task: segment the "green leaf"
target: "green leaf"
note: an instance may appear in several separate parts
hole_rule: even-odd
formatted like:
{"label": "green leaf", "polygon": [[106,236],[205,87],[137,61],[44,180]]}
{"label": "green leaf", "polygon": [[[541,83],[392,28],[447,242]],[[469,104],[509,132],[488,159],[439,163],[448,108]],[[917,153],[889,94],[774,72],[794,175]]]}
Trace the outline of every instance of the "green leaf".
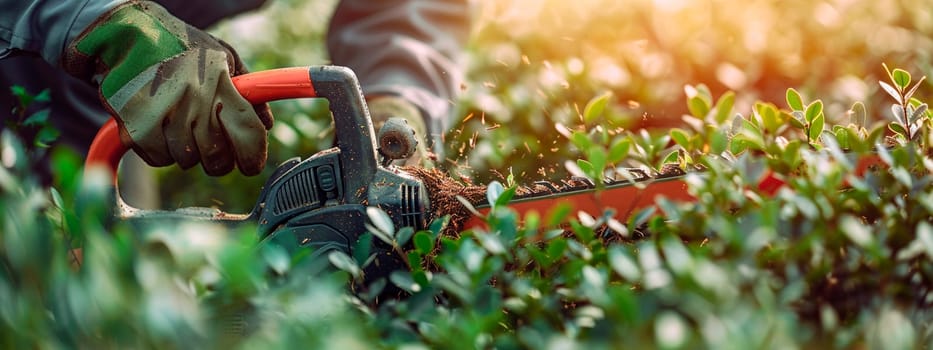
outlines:
{"label": "green leaf", "polygon": [[49,190],[52,198],[52,202],[55,207],[60,210],[65,208],[64,207],[64,202],[60,193],[56,188],[50,186]]}
{"label": "green leaf", "polygon": [[884,135],[887,128],[883,125],[878,125],[870,131],[868,136],[865,141],[870,145],[874,145],[880,141]]}
{"label": "green leaf", "polygon": [[843,129],[846,134],[846,145],[849,149],[858,153],[864,152],[869,150],[868,144],[864,143],[859,132],[856,128],[848,127]]}
{"label": "green leaf", "polygon": [[429,227],[430,232],[434,235],[438,235],[445,226],[446,226],[450,219],[450,215],[446,215],[436,219],[432,221]]}
{"label": "green leaf", "polygon": [[804,107],[801,96],[798,91],[792,88],[788,88],[786,92],[786,100],[788,105],[791,109],[796,111],[800,111],[804,110]]}
{"label": "green leaf", "polygon": [[586,160],[580,159],[578,159],[577,162],[578,167],[583,171],[586,176],[590,176],[594,173],[594,169],[593,164]]}
{"label": "green leaf", "polygon": [[16,97],[19,102],[19,105],[24,107],[29,106],[32,102],[33,96],[29,94],[23,86],[18,85],[14,85],[10,87],[10,89],[12,94]]}
{"label": "green leaf", "polygon": [[389,277],[389,280],[398,287],[410,293],[414,293],[421,290],[421,286],[414,281],[409,271],[398,270],[391,273]]}
{"label": "green leaf", "polygon": [[750,144],[749,142],[740,138],[735,137],[730,140],[729,149],[730,153],[736,155],[741,153],[749,148]]}
{"label": "green leaf", "polygon": [[901,124],[897,122],[893,122],[889,124],[888,123],[888,128],[893,132],[896,134],[903,136],[905,138],[909,137],[908,136],[907,130]]}
{"label": "green leaf", "polygon": [[914,123],[923,116],[924,116],[928,109],[928,105],[924,103],[916,107],[916,108],[912,113],[909,119],[911,123]]}
{"label": "green leaf", "polygon": [[595,146],[593,142],[585,132],[579,131],[575,131],[571,133],[570,139],[572,143],[580,150],[585,151]]}
{"label": "green leaf", "polygon": [[917,234],[915,241],[922,246],[924,251],[929,259],[933,259],[933,228],[930,224],[925,221],[921,221],[918,227]]}
{"label": "green leaf", "polygon": [[803,143],[799,140],[795,140],[788,143],[785,148],[783,152],[783,160],[789,164],[792,168],[796,168],[799,163],[801,157],[800,154],[800,149]]}
{"label": "green leaf", "polygon": [[688,330],[690,326],[688,322],[678,313],[671,311],[659,311],[654,320],[655,341],[659,348],[666,349],[682,348],[688,342],[690,334]]}
{"label": "green leaf", "polygon": [[585,281],[589,288],[602,290],[605,286],[606,279],[599,270],[591,266],[583,266],[582,272],[583,280]]}
{"label": "green leaf", "polygon": [[550,262],[554,262],[563,257],[564,252],[568,246],[566,239],[562,238],[558,238],[550,242],[547,249],[547,254],[550,260]]}
{"label": "green leaf", "polygon": [[676,274],[684,274],[690,271],[693,266],[693,260],[687,248],[680,239],[669,234],[658,243],[663,252],[667,263],[672,272]]}
{"label": "green leaf", "polygon": [[38,126],[46,124],[48,122],[49,114],[49,109],[43,109],[36,112],[31,115],[25,119],[22,123],[22,125],[27,126]]}
{"label": "green leaf", "polygon": [[641,277],[641,272],[636,262],[625,250],[622,246],[614,245],[609,249],[608,258],[610,265],[614,271],[622,277],[631,282],[637,282]]}
{"label": "green leaf", "polygon": [[586,123],[590,123],[597,119],[601,115],[605,109],[612,95],[612,92],[607,92],[595,97],[588,102],[585,107],[583,113],[583,118]]}
{"label": "green leaf", "polygon": [[587,174],[596,182],[602,182],[604,177],[603,172],[605,168],[608,163],[608,156],[605,150],[600,147],[595,147],[590,149],[587,153],[587,160],[592,164],[592,168],[591,173]]}
{"label": "green leaf", "polygon": [[500,182],[496,181],[492,181],[487,187],[486,193],[487,195],[487,201],[489,205],[494,207],[496,206],[496,202],[500,195],[504,192],[504,188]]}
{"label": "green leaf", "polygon": [[634,232],[636,228],[637,228],[646,222],[655,214],[657,208],[653,206],[640,210],[629,222],[628,228],[630,232]]}
{"label": "green leaf", "polygon": [[697,118],[704,119],[710,110],[710,105],[701,98],[697,96],[688,99],[688,109],[693,116]]}
{"label": "green leaf", "polygon": [[686,131],[678,128],[672,128],[669,133],[672,139],[679,145],[684,148],[689,148],[689,136]]}
{"label": "green leaf", "polygon": [[406,226],[399,230],[397,234],[395,235],[398,246],[402,246],[406,245],[411,238],[414,233],[414,229],[410,226]]}
{"label": "green leaf", "polygon": [[46,88],[46,89],[41,90],[39,93],[34,96],[34,102],[49,102],[51,99],[50,90]]}
{"label": "green leaf", "polygon": [[843,149],[850,149],[849,135],[847,132],[847,128],[840,125],[836,125],[832,127],[832,133],[835,137],[839,145]]}
{"label": "green leaf", "polygon": [[734,105],[735,99],[735,93],[731,91],[728,91],[721,96],[717,103],[715,108],[716,110],[715,122],[720,125],[725,123],[730,115],[732,111]]}
{"label": "green leaf", "polygon": [[892,119],[896,121],[903,122],[909,122],[905,120],[904,119],[905,115],[903,106],[898,104],[895,104],[891,106],[892,115]]}
{"label": "green leaf", "polygon": [[710,150],[711,154],[719,155],[723,153],[727,148],[729,143],[729,139],[726,134],[725,130],[718,129],[713,131],[710,135]]}
{"label": "green leaf", "polygon": [[354,278],[358,278],[362,276],[362,271],[359,267],[354,260],[344,253],[340,251],[333,251],[328,254],[328,259],[335,267],[339,269],[347,272],[351,274]]}
{"label": "green leaf", "polygon": [[782,124],[780,118],[780,114],[778,110],[772,105],[768,104],[759,104],[758,113],[762,123],[763,128],[769,132],[775,132]]}
{"label": "green leaf", "polygon": [[375,236],[385,243],[389,245],[394,245],[394,239],[392,234],[388,234],[384,232],[380,229],[374,226],[367,223],[365,226],[368,232]]}
{"label": "green leaf", "polygon": [[856,244],[861,247],[866,248],[873,244],[874,240],[872,233],[868,228],[869,226],[849,214],[844,214],[840,220],[840,228],[847,237]]}
{"label": "green leaf", "polygon": [[364,266],[369,258],[371,252],[373,236],[371,233],[365,233],[360,235],[357,241],[354,245],[354,248],[352,252],[354,260],[358,266]]}
{"label": "green leaf", "polygon": [[889,84],[886,83],[882,81],[878,82],[885,92],[886,92],[895,99],[896,103],[903,104],[904,102],[901,97],[899,92],[893,87]]}
{"label": "green leaf", "polygon": [[803,120],[803,112],[797,111],[792,112],[792,117],[788,120],[791,125],[792,126],[797,129],[805,129],[806,126]]}
{"label": "green leaf", "polygon": [[850,122],[861,128],[867,128],[867,112],[865,107],[863,103],[857,100],[853,105],[850,110]]}
{"label": "green leaf", "polygon": [[746,132],[744,132],[735,136],[734,139],[739,139],[747,142],[747,147],[756,150],[765,150],[765,144],[763,138],[759,135],[751,135]]}
{"label": "green leaf", "polygon": [[487,234],[480,232],[476,232],[476,237],[479,241],[482,246],[490,253],[494,255],[499,255],[507,253],[507,251],[499,236],[495,234]]}
{"label": "green leaf", "polygon": [[626,138],[621,138],[614,141],[610,148],[608,158],[609,163],[617,163],[625,159],[628,155],[629,151],[631,147],[631,143],[630,139]]}
{"label": "green leaf", "polygon": [[659,165],[663,166],[665,164],[678,163],[679,156],[679,152],[675,151],[674,151],[672,152],[671,152],[664,158],[663,159]]}
{"label": "green leaf", "polygon": [[502,194],[496,199],[495,206],[498,207],[504,207],[509,203],[516,193],[517,187],[511,187],[502,192]]}
{"label": "green leaf", "polygon": [[756,119],[752,118],[753,119],[743,119],[742,122],[742,128],[749,131],[754,133],[760,136],[761,134],[761,129]]}
{"label": "green leaf", "polygon": [[[381,209],[377,207],[369,206],[366,210],[368,216],[371,222],[377,230],[389,237],[393,237],[395,232],[394,224],[389,216],[386,212]],[[375,234],[377,232],[372,232]]]}
{"label": "green leaf", "polygon": [[477,210],[470,201],[463,197],[459,195],[458,194],[455,198],[469,211],[474,215],[478,217],[483,217],[483,215],[477,211]]}
{"label": "green leaf", "polygon": [[429,286],[431,278],[428,276],[432,276],[429,273],[424,271],[420,268],[420,256],[418,256],[418,264],[412,263],[412,266],[419,266],[419,269],[412,271],[412,277],[415,282],[422,287]]}
{"label": "green leaf", "polygon": [[[409,251],[407,255],[408,262],[412,272],[414,278],[418,284],[423,286],[427,284],[421,282],[427,282],[426,279],[422,280],[418,280],[418,272],[423,272],[422,265],[423,261],[422,256],[419,252],[415,251]],[[421,275],[421,277],[427,277],[422,275]]]}
{"label": "green leaf", "polygon": [[51,146],[51,144],[59,138],[60,134],[58,129],[50,125],[46,125],[41,129],[36,136],[35,141],[35,145],[37,146],[46,148]]}
{"label": "green leaf", "polygon": [[707,85],[701,83],[696,86],[696,90],[697,96],[704,100],[707,106],[711,106],[713,102],[711,92]]}
{"label": "green leaf", "polygon": [[902,90],[906,88],[910,83],[911,79],[911,75],[907,71],[897,68],[892,72],[893,82]]}
{"label": "green leaf", "polygon": [[809,139],[813,142],[818,141],[820,136],[823,131],[824,125],[824,115],[820,112],[813,120],[810,126],[809,133]]}
{"label": "green leaf", "polygon": [[746,120],[743,125],[743,127],[738,134],[733,137],[733,141],[737,140],[747,142],[747,147],[751,147],[757,150],[764,150],[765,146],[765,143],[760,130],[753,124]]}
{"label": "green leaf", "polygon": [[434,248],[434,240],[431,234],[425,231],[419,231],[414,235],[413,240],[414,245],[417,251],[422,254],[426,255],[432,252]]}
{"label": "green leaf", "polygon": [[816,100],[809,104],[806,109],[805,115],[805,119],[807,123],[812,124],[814,119],[819,115],[823,114],[823,104],[821,100]]}

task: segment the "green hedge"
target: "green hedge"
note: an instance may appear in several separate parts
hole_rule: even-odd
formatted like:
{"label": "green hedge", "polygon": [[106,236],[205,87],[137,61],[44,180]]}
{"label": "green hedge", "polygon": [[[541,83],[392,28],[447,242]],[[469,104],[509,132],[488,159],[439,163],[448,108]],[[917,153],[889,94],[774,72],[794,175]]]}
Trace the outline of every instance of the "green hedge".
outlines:
{"label": "green hedge", "polygon": [[[603,129],[575,130],[566,135],[589,156],[626,144],[627,156],[651,172],[667,159],[691,171],[685,179],[696,202],[678,203],[665,200],[620,224],[608,213],[594,215],[563,210],[520,217],[505,205],[514,190],[495,183],[488,191],[488,202],[496,204],[486,219],[490,229],[461,232],[458,238],[441,234],[443,218],[421,233],[392,227],[378,210],[370,210],[371,231],[364,243],[379,238],[397,246],[413,267],[364,285],[361,267],[371,262],[366,255],[331,254],[326,261],[308,261],[273,248],[257,249],[250,226],[237,230],[191,222],[132,223],[110,218],[108,176],[100,174],[79,180],[80,161],[66,151],[52,154],[58,189],[38,187],[30,176],[30,159],[47,149],[22,144],[9,132],[3,133],[0,177],[2,219],[0,328],[4,347],[181,347],[204,346],[365,348],[415,346],[454,348],[634,347],[689,348],[831,347],[920,348],[932,345],[933,201],[932,116],[919,101],[907,102],[907,128],[898,117],[870,129],[858,124],[815,128],[823,114],[817,101],[805,103],[793,89],[787,91],[787,109],[760,102],[751,115],[730,120],[727,99],[715,104],[700,86],[690,128],[659,135],[625,133],[611,136]],[[902,102],[914,84],[904,70],[891,72],[892,98]],[[771,170],[788,183],[773,195],[756,188],[763,172]],[[610,162],[589,158],[578,161],[589,175],[615,171]],[[861,174],[853,158],[878,156],[879,165]],[[69,262],[73,246],[83,246],[84,264],[79,269]],[[585,110],[595,118],[604,97],[596,97]],[[389,287],[403,290],[402,297],[387,297],[380,292]]]}
{"label": "green hedge", "polygon": [[[469,50],[471,70],[455,129],[448,134],[448,171],[478,183],[505,182],[490,194],[493,202],[506,199],[514,185],[575,174],[598,179],[623,167],[638,167],[652,174],[671,162],[688,171],[689,192],[699,199],[691,203],[658,202],[658,207],[617,223],[603,213],[578,214],[559,210],[521,218],[501,204],[487,217],[490,230],[463,232],[457,237],[441,234],[442,219],[423,232],[388,229],[366,238],[394,242],[413,268],[365,286],[359,273],[368,256],[332,255],[325,261],[305,261],[273,249],[257,250],[253,230],[174,222],[144,226],[112,219],[107,176],[81,177],[81,159],[66,150],[45,148],[55,136],[40,114],[28,117],[25,142],[7,131],[0,138],[0,347],[125,347],[496,348],[932,348],[933,204],[930,111],[923,110],[931,89],[903,71],[888,71],[881,62],[909,62],[928,75],[930,20],[916,1],[834,2],[682,2],[661,12],[645,3],[587,0],[525,9],[494,1],[484,2]],[[328,10],[322,2],[282,1],[245,20],[263,28],[246,34],[235,21],[216,31],[222,37],[237,37],[237,48],[255,69],[326,63],[319,45]],[[277,102],[270,164],[331,146],[321,101]],[[248,211],[265,176],[247,179],[235,175],[208,181],[198,172],[180,175],[171,170],[161,172],[166,207],[201,205],[215,195],[227,210]],[[56,177],[51,187],[37,186],[33,160],[49,156]],[[772,195],[756,189],[761,175],[769,170],[786,179],[788,186]],[[853,159],[873,155],[881,161],[877,169],[861,173]],[[83,246],[84,265],[78,270],[70,262],[74,246]],[[628,128],[657,121],[666,129],[640,132]],[[384,287],[409,291],[407,298],[385,298]],[[729,76],[730,65],[745,74],[745,85]]]}

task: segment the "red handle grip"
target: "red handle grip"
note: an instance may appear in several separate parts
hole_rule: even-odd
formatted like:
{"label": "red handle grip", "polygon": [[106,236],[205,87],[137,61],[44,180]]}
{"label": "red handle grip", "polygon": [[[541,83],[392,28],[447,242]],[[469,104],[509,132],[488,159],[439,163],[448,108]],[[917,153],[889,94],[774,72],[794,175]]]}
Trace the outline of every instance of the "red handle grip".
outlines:
{"label": "red handle grip", "polygon": [[[309,67],[292,67],[255,72],[233,77],[232,80],[239,93],[252,104],[259,104],[276,100],[296,98],[317,97],[316,92],[311,81]],[[85,165],[85,173],[90,168],[102,166],[108,170],[116,182],[117,167],[122,157],[130,148],[121,141],[120,131],[115,119],[110,119],[97,133],[89,149]]]}

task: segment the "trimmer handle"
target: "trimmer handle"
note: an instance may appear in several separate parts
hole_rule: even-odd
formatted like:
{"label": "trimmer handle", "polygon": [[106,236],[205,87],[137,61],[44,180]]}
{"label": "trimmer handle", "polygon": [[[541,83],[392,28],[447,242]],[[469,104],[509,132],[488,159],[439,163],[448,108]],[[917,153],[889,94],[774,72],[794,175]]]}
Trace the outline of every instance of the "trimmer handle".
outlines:
{"label": "trimmer handle", "polygon": [[[378,167],[373,128],[358,81],[353,71],[345,67],[333,66],[312,66],[275,69],[250,73],[234,77],[233,82],[240,94],[252,104],[259,104],[276,100],[296,98],[327,98],[333,116],[337,146],[340,150],[340,160],[344,170],[345,197],[346,203],[364,203],[365,192],[357,189],[365,189],[375,173]],[[121,158],[130,149],[121,140],[119,128],[112,118],[101,128],[91,144],[86,160],[85,169],[97,166],[106,166],[116,182],[117,167]]]}

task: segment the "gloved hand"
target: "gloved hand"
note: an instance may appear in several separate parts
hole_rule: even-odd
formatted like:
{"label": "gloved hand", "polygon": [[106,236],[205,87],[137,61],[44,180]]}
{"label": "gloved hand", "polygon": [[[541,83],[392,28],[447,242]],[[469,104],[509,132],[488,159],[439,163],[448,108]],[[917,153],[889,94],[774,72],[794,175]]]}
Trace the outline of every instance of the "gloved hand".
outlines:
{"label": "gloved hand", "polygon": [[378,132],[389,118],[401,118],[414,130],[417,141],[417,145],[414,153],[403,162],[403,165],[410,166],[423,166],[429,168],[433,166],[431,159],[429,159],[425,144],[427,130],[425,121],[419,109],[414,105],[401,97],[389,96],[377,96],[369,98],[367,102],[369,111],[373,122],[374,129]]}
{"label": "gloved hand", "polygon": [[130,1],[102,15],[71,43],[63,54],[62,63],[64,69],[72,75],[99,83],[100,96],[106,107],[117,118],[123,140],[151,166],[165,166],[177,162],[181,168],[189,168],[200,162],[207,174],[214,176],[226,174],[233,170],[235,164],[244,175],[256,175],[263,169],[267,155],[267,131],[274,121],[266,104],[253,106],[238,94],[230,77],[247,72],[234,50],[225,43],[177,19],[160,6],[150,1]]}

